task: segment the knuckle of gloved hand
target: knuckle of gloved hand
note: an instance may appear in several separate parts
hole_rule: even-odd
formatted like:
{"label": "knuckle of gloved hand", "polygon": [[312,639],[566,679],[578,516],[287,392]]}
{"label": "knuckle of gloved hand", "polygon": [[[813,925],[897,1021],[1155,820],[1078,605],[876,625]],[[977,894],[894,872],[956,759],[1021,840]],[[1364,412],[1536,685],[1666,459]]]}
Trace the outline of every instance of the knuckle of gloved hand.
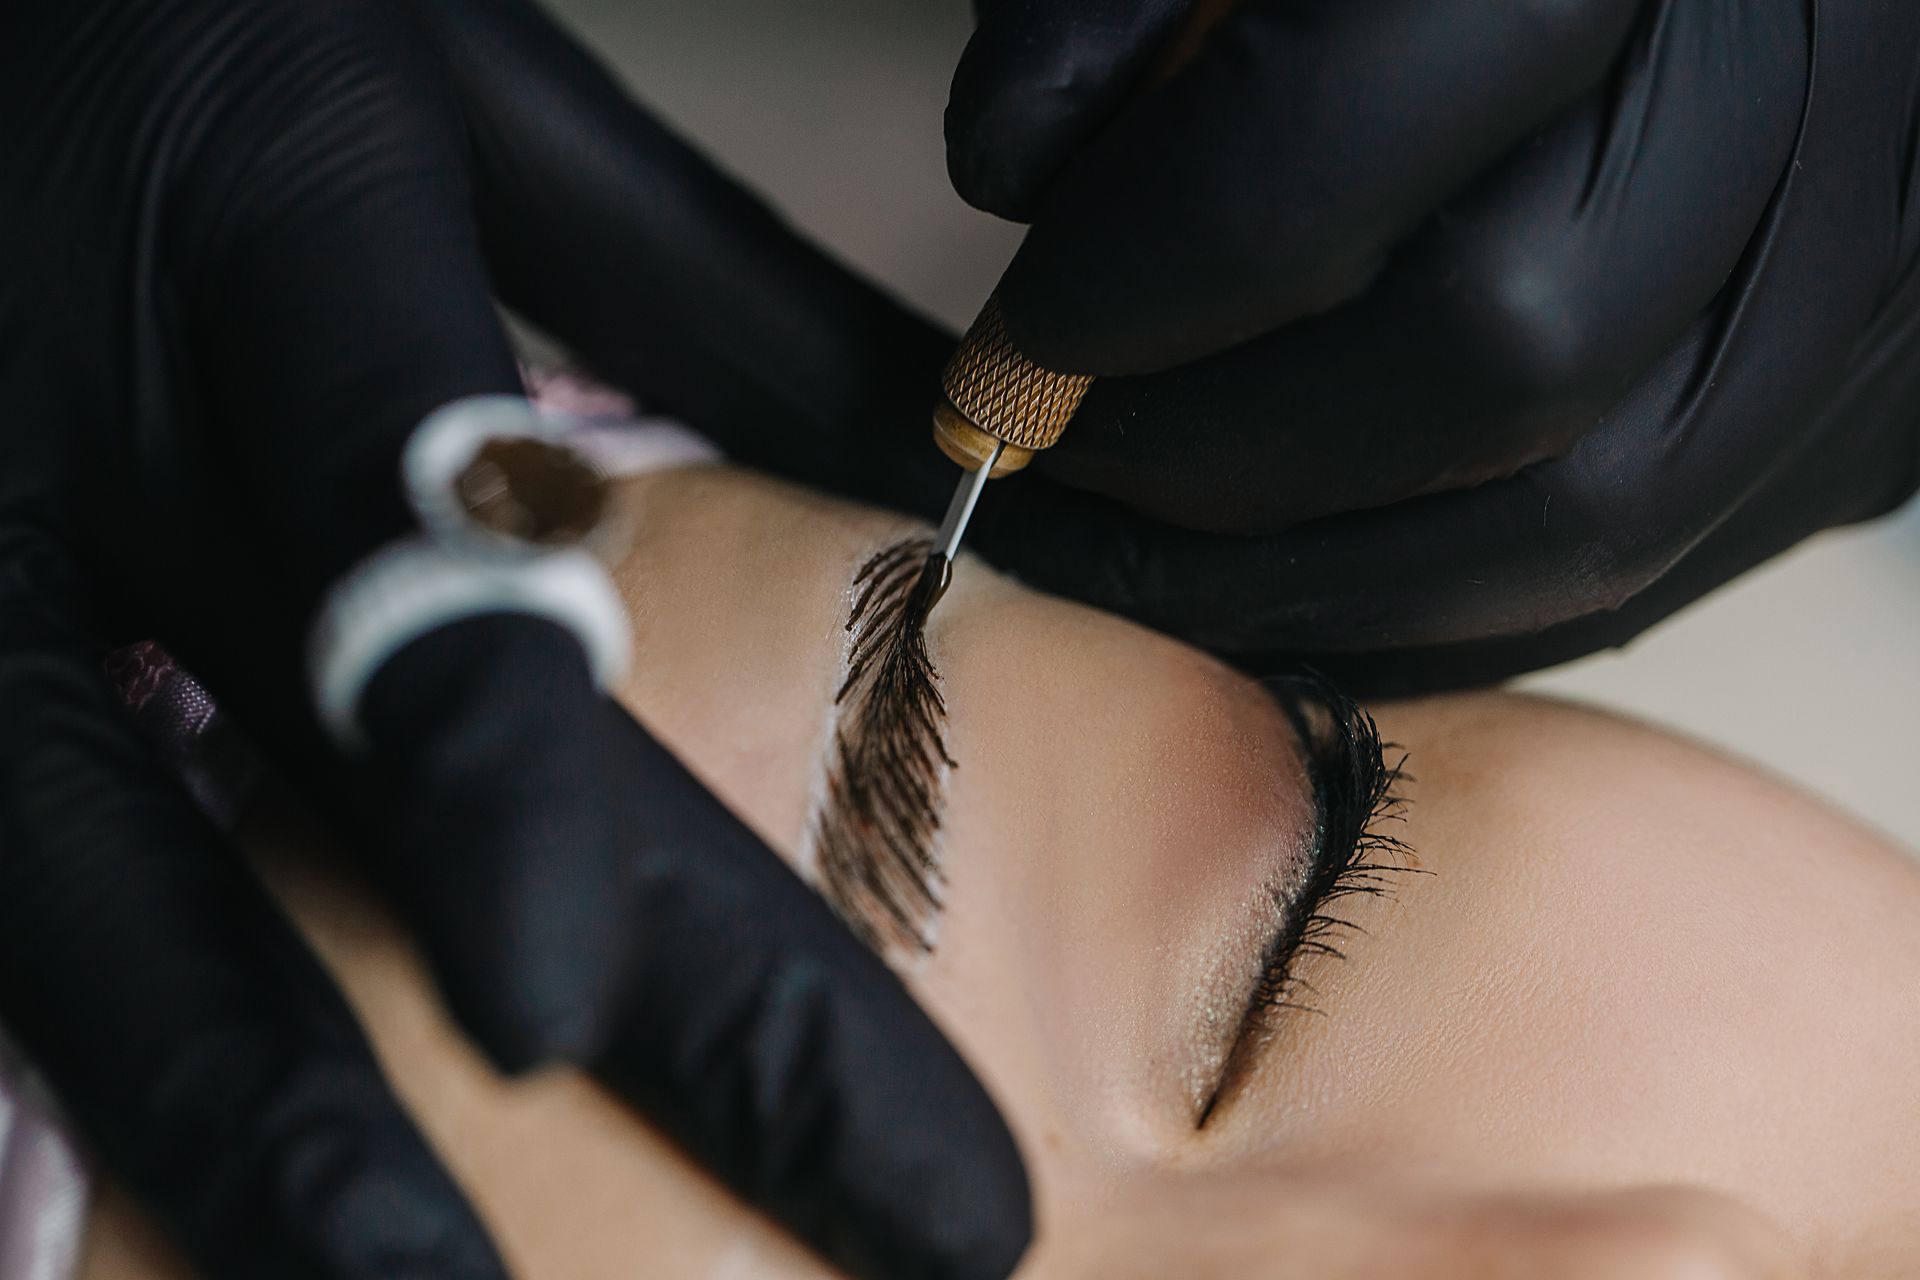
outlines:
{"label": "knuckle of gloved hand", "polygon": [[1607,377],[1613,341],[1601,322],[1579,265],[1569,261],[1561,248],[1491,229],[1471,243],[1455,245],[1445,272],[1452,283],[1442,295],[1442,331],[1451,333],[1466,365],[1491,386],[1502,387],[1515,399],[1556,399],[1579,395]]}

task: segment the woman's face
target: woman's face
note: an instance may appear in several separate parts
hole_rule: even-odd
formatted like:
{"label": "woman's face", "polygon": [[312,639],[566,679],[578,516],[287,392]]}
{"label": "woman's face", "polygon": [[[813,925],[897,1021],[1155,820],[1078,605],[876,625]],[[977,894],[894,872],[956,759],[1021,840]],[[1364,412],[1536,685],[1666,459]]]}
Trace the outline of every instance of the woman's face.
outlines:
{"label": "woman's face", "polygon": [[[1378,887],[1320,908],[1343,923],[1316,933],[1340,953],[1296,956],[1284,1007],[1246,1017],[1263,959],[1315,865],[1318,815],[1293,726],[1264,691],[1197,652],[1102,615],[1032,594],[967,563],[934,617],[928,638],[943,678],[952,758],[939,845],[946,887],[931,954],[897,953],[904,979],[960,1046],[1003,1105],[1033,1168],[1044,1224],[1172,1180],[1319,1168],[1363,1175],[1383,1188],[1534,1192],[1684,1183],[1727,1194],[1777,1222],[1808,1258],[1849,1275],[1905,1273],[1920,1241],[1920,871],[1888,846],[1784,788],[1699,748],[1592,712],[1485,694],[1377,709],[1381,734],[1407,754],[1403,820],[1385,829],[1412,852]],[[641,663],[626,696],[636,713],[805,874],[844,665],[855,569],[904,526],[739,473],[714,470],[645,478],[628,490],[637,536],[618,575],[635,608]]]}
{"label": "woman's face", "polygon": [[[1618,1241],[1651,1241],[1662,1259],[1677,1223],[1765,1247],[1777,1228],[1806,1275],[1911,1276],[1920,1229],[1920,869],[1879,840],[1743,767],[1649,730],[1566,706],[1485,694],[1376,709],[1382,734],[1407,754],[1403,820],[1383,827],[1412,851],[1379,881],[1317,908],[1328,952],[1298,956],[1272,1010],[1249,998],[1330,856],[1293,725],[1264,691],[1190,649],[963,564],[928,633],[950,713],[939,851],[946,880],[931,953],[894,952],[905,982],[958,1044],[1002,1106],[1027,1155],[1040,1208],[1040,1245],[1022,1277],[1324,1275],[1333,1250],[1374,1260],[1372,1275],[1426,1274],[1440,1256],[1469,1255],[1454,1275],[1656,1275]],[[808,877],[849,641],[845,628],[857,566],[903,533],[903,523],[736,472],[703,468],[630,482],[631,551],[617,569],[638,633],[628,705]],[[400,932],[371,905],[296,859],[267,858],[264,871],[351,995],[405,1101],[495,1230],[518,1275],[575,1279],[649,1273],[727,1278],[818,1275],[816,1264],[740,1207],[607,1096],[564,1071],[509,1085],[491,1074],[437,1011]],[[123,1211],[106,1212],[96,1233],[88,1279],[156,1275],[151,1246]],[[1615,1269],[1577,1272],[1551,1244],[1586,1262],[1597,1237]],[[1679,1184],[1711,1195],[1631,1191]]]}

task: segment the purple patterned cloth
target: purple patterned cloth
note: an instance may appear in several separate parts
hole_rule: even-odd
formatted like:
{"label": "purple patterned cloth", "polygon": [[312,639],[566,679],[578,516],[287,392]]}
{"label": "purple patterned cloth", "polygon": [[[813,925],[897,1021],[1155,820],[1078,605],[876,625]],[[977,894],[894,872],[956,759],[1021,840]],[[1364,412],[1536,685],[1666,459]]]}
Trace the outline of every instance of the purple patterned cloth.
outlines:
{"label": "purple patterned cloth", "polygon": [[145,641],[111,653],[105,664],[106,674],[119,692],[133,720],[178,775],[197,803],[224,831],[233,828],[265,771],[260,759],[229,721],[221,716],[208,692],[155,642]]}

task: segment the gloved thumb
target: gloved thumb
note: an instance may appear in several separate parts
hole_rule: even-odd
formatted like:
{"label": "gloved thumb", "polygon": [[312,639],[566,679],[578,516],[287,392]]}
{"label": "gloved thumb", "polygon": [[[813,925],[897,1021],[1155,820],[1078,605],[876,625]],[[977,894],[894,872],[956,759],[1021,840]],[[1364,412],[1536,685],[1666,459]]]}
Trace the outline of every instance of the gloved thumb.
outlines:
{"label": "gloved thumb", "polygon": [[1157,72],[1163,50],[1196,4],[1190,0],[978,0],[978,26],[957,67],[945,119],[949,174],[959,195],[978,208],[1017,221],[1029,221],[1047,184],[1083,144]]}

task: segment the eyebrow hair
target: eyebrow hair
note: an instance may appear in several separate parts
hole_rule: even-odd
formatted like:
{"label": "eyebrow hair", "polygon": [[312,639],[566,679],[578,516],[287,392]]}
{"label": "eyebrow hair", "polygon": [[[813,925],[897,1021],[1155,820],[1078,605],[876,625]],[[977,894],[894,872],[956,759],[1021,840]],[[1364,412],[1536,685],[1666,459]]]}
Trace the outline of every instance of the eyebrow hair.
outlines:
{"label": "eyebrow hair", "polygon": [[814,813],[813,831],[823,894],[856,935],[878,952],[897,946],[924,953],[933,949],[931,926],[943,904],[936,841],[943,809],[946,771],[956,766],[945,743],[946,710],[938,671],[926,646],[925,624],[933,599],[921,574],[933,542],[915,535],[875,553],[858,571],[846,630],[852,634],[846,677],[833,702],[838,709],[823,796]]}
{"label": "eyebrow hair", "polygon": [[1262,946],[1258,972],[1211,1088],[1198,1107],[1194,1126],[1201,1129],[1250,1072],[1272,1041],[1272,1015],[1279,1010],[1324,1013],[1301,997],[1317,995],[1309,981],[1296,972],[1301,959],[1315,955],[1346,959],[1336,939],[1364,929],[1329,910],[1333,903],[1351,896],[1393,896],[1396,875],[1432,873],[1419,867],[1411,847],[1382,827],[1403,820],[1406,801],[1395,788],[1412,777],[1405,773],[1405,751],[1389,766],[1386,753],[1397,748],[1382,741],[1372,715],[1317,670],[1303,666],[1263,682],[1299,735],[1315,803],[1316,833],[1304,873],[1293,892],[1271,888],[1275,925]]}

